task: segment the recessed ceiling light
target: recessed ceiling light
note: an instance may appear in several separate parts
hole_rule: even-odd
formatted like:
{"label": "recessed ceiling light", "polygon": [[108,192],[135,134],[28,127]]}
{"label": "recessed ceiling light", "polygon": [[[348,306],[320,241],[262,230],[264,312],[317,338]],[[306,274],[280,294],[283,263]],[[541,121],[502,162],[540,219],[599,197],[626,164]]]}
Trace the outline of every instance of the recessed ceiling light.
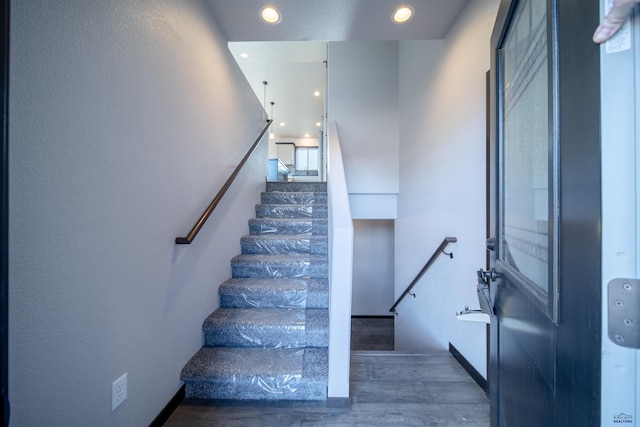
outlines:
{"label": "recessed ceiling light", "polygon": [[260,11],[260,16],[263,21],[269,24],[273,25],[278,24],[281,20],[281,14],[276,7],[268,5],[263,7]]}
{"label": "recessed ceiling light", "polygon": [[404,5],[399,7],[393,12],[392,17],[392,22],[400,24],[405,23],[411,19],[414,13],[413,7],[409,5]]}
{"label": "recessed ceiling light", "polygon": [[321,122],[316,122],[316,126],[319,127],[322,125]]}
{"label": "recessed ceiling light", "polygon": [[305,133],[304,136],[305,138],[309,138],[310,135],[307,133]]}
{"label": "recessed ceiling light", "polygon": [[245,59],[249,57],[250,56],[246,53],[241,53],[240,56],[241,58],[245,58]]}
{"label": "recessed ceiling light", "polygon": [[282,121],[280,124],[281,127],[284,127],[285,125],[284,121],[283,123]]}
{"label": "recessed ceiling light", "polygon": [[314,96],[318,97],[319,95],[320,97],[320,92],[319,91],[315,91],[314,94]]}

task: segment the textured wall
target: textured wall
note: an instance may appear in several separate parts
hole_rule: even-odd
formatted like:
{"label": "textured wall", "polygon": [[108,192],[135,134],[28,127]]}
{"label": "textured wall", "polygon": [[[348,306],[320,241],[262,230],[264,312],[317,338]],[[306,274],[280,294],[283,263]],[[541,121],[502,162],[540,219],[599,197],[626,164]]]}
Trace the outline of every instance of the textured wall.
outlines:
{"label": "textured wall", "polygon": [[[239,237],[245,232],[266,173],[266,142],[192,245],[176,247],[172,239],[186,233],[258,134],[263,122],[261,106],[226,49],[226,42],[200,1],[170,0],[59,0],[12,1],[11,22],[10,145],[10,386],[13,426],[59,425],[72,426],[147,426],[180,387],[180,368],[201,345],[201,322],[217,305],[216,287],[230,276],[229,259],[239,252]],[[128,399],[115,412],[111,412],[111,382],[128,371]]]}
{"label": "textured wall", "polygon": [[415,289],[416,299],[410,298],[399,306],[396,321],[396,348],[400,350],[445,351],[451,341],[482,374],[486,372],[485,341],[485,328],[482,324],[457,321],[455,313],[466,305],[477,309],[476,284],[476,270],[485,265],[485,74],[490,64],[489,42],[499,0],[475,0],[469,3],[444,40],[400,42],[400,190],[396,228],[396,296],[400,295],[446,235],[457,237],[459,242],[453,245],[454,259],[442,257],[424,277]]}

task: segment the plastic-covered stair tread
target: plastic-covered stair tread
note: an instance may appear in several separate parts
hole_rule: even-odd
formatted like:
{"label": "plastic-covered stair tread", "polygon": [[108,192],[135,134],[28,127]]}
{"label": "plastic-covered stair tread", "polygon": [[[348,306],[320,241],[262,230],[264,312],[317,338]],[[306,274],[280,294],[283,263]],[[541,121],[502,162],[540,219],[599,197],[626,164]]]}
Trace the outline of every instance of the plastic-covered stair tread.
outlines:
{"label": "plastic-covered stair tread", "polygon": [[275,192],[277,191],[282,192],[327,192],[327,182],[266,182],[266,192]]}
{"label": "plastic-covered stair tread", "polygon": [[218,348],[204,347],[197,352],[182,370],[181,379],[186,385],[186,398],[216,399],[298,400],[325,400],[327,391],[328,349],[314,348],[296,349]]}
{"label": "plastic-covered stair tread", "polygon": [[327,280],[319,279],[290,279],[232,278],[223,283],[219,288],[220,306],[226,308],[327,308],[329,297]]}
{"label": "plastic-covered stair tread", "polygon": [[324,279],[328,278],[328,261],[327,256],[301,254],[279,255],[273,255],[257,254],[255,255],[238,255],[231,260],[232,273],[232,277],[237,278],[248,278],[252,277],[263,278],[309,278]]}
{"label": "plastic-covered stair tread", "polygon": [[255,209],[257,218],[327,218],[328,212],[327,205],[300,204],[258,204]]}
{"label": "plastic-covered stair tread", "polygon": [[289,348],[314,347],[328,347],[328,311],[324,309],[261,309],[221,308],[214,311],[203,323],[205,346],[258,347]]}
{"label": "plastic-covered stair tread", "polygon": [[278,218],[257,218],[249,220],[249,230],[251,235],[258,234],[299,234],[328,235],[328,220],[317,218],[300,218],[296,219]]}
{"label": "plastic-covered stair tread", "polygon": [[327,193],[323,192],[285,192],[276,191],[272,192],[265,192],[261,193],[261,204],[294,204],[327,205]]}
{"label": "plastic-covered stair tread", "polygon": [[240,241],[243,254],[290,254],[297,253],[319,255],[326,255],[328,252],[328,237],[309,234],[290,234],[290,235],[267,234],[265,235],[251,235],[243,236]]}

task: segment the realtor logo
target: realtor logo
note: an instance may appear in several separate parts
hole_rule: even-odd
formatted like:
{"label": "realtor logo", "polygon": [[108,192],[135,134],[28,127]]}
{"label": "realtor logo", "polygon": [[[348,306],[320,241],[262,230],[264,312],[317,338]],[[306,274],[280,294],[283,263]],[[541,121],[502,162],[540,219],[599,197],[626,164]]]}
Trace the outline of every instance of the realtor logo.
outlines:
{"label": "realtor logo", "polygon": [[633,415],[629,415],[622,413],[618,414],[620,415],[614,415],[613,418],[613,423],[624,424],[629,424],[633,423]]}

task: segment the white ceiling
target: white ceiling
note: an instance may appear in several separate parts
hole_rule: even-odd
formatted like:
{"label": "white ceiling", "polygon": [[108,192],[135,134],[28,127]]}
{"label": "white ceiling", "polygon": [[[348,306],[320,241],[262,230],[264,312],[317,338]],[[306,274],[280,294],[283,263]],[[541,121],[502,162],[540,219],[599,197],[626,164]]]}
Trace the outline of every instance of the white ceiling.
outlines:
{"label": "white ceiling", "polygon": [[[442,39],[469,0],[348,0],[206,0],[213,16],[230,42],[229,47],[260,101],[264,103],[264,81],[268,82],[267,88],[266,111],[271,116],[270,102],[274,102],[275,131],[279,140],[290,138],[302,138],[305,132],[317,137],[316,122],[321,121],[323,111],[322,96],[314,97],[313,92],[318,90],[323,94],[326,78],[326,69],[323,62],[326,58],[327,41],[339,41],[360,40],[365,41]],[[407,24],[399,25],[391,22],[391,14],[400,4],[410,4],[415,9],[415,15]],[[267,25],[259,19],[259,10],[267,4],[275,5],[282,13],[282,21],[276,25]],[[248,59],[241,58],[239,53],[247,53]],[[280,127],[279,122],[284,122],[286,127]]]}
{"label": "white ceiling", "polygon": [[[213,14],[229,41],[333,41],[356,40],[406,40],[439,39],[444,37],[468,0],[272,0],[206,0]],[[415,10],[415,15],[407,24],[398,25],[391,22],[391,13],[401,4],[410,4]],[[281,22],[276,25],[269,25],[262,22],[259,17],[260,8],[268,4],[277,7],[283,16]]]}

